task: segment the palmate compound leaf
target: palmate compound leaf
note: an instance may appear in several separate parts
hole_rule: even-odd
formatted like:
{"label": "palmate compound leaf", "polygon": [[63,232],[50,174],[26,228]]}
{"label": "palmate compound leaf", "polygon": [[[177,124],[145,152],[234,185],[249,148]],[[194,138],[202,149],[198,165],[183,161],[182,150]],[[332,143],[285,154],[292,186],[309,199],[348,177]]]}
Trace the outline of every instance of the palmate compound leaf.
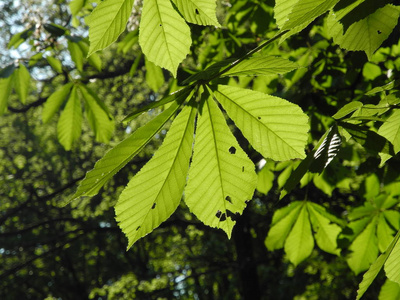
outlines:
{"label": "palmate compound leaf", "polygon": [[396,155],[400,150],[400,110],[399,109],[395,110],[394,110],[393,114],[387,119],[379,129],[378,134],[386,138],[388,141],[392,143],[394,152]]}
{"label": "palmate compound leaf", "polygon": [[378,300],[396,300],[400,299],[400,284],[397,283],[389,280],[387,279],[383,285],[382,285],[378,298]]}
{"label": "palmate compound leaf", "polygon": [[261,56],[257,57],[252,57],[248,59],[241,62],[223,74],[223,76],[253,76],[268,75],[283,74],[289,72],[298,68],[299,66],[295,63],[288,60],[280,57],[270,56]]}
{"label": "palmate compound leaf", "polygon": [[204,93],[202,105],[197,123],[193,160],[189,172],[188,184],[185,190],[185,201],[191,211],[205,224],[209,226],[223,229],[230,239],[236,218],[241,214],[246,206],[246,202],[252,198],[257,182],[257,176],[255,172],[255,166],[242,149],[228,127],[222,113],[212,98]]}
{"label": "palmate compound leaf", "polygon": [[[359,285],[359,288],[357,292],[357,296],[356,300],[359,300],[366,291],[378,274],[386,262],[387,262],[388,258],[391,254],[396,244],[397,246],[400,235],[400,231],[399,231],[394,238],[384,253],[381,254],[376,260],[369,268],[367,272],[363,274],[363,279]],[[399,258],[397,258],[397,261],[399,261]]]}
{"label": "palmate compound leaf", "polygon": [[10,95],[12,88],[14,84],[13,76],[9,76],[5,78],[1,78],[0,76],[0,116],[4,114],[6,112],[7,108],[8,99]]}
{"label": "palmate compound leaf", "polygon": [[139,42],[146,57],[155,64],[168,70],[176,77],[177,69],[179,64],[186,56],[189,52],[191,43],[190,29],[184,20],[173,7],[170,0],[145,0],[143,5],[141,23],[140,21]]}
{"label": "palmate compound leaf", "polygon": [[272,250],[284,248],[289,260],[296,266],[310,255],[314,246],[314,238],[319,248],[326,252],[338,255],[339,251],[336,244],[337,237],[341,230],[340,226],[331,222],[336,222],[336,217],[327,212],[325,208],[315,203],[304,201],[296,201],[283,208],[278,210],[274,213],[271,228],[265,241],[268,250]]}
{"label": "palmate compound leaf", "polygon": [[74,86],[67,101],[67,103],[59,118],[57,126],[57,130],[59,142],[63,146],[66,151],[71,150],[73,142],[79,138],[81,133],[82,119],[82,109],[80,100],[77,93],[77,88],[78,87]]}
{"label": "palmate compound leaf", "polygon": [[189,105],[184,107],[172,124],[162,145],[147,164],[133,177],[121,194],[115,207],[116,217],[120,227],[129,240],[128,249],[140,238],[151,232],[170,216],[176,209],[180,202],[185,184],[191,156],[194,132],[194,123],[196,112],[196,108]]}
{"label": "palmate compound leaf", "polygon": [[400,242],[398,241],[397,241],[386,262],[385,263],[384,268],[386,275],[388,279],[399,284],[400,284]]}
{"label": "palmate compound leaf", "polygon": [[212,25],[217,27],[221,27],[216,17],[216,0],[173,0],[178,9],[183,16],[188,22],[200,25]]}
{"label": "palmate compound leaf", "polygon": [[308,118],[297,105],[291,103],[283,99],[258,92],[230,86],[218,85],[214,91],[214,95],[243,134],[253,147],[266,158],[270,158],[279,161],[305,157],[305,145],[307,141],[309,127],[308,122]]}
{"label": "palmate compound leaf", "polygon": [[86,176],[80,184],[77,191],[69,201],[76,199],[82,196],[92,196],[96,195],[102,186],[135,156],[140,152],[153,137],[176,112],[179,108],[181,103],[185,100],[189,93],[184,94],[179,94],[174,101],[166,110],[142,127],[138,128],[136,131],[105,154],[95,165],[93,169],[86,174]]}
{"label": "palmate compound leaf", "polygon": [[373,13],[362,19],[352,24],[344,31],[344,27],[340,18],[344,15],[339,11],[330,13],[327,20],[327,24],[329,33],[333,38],[334,42],[344,49],[354,51],[361,50],[365,52],[370,60],[373,54],[388,37],[395,27],[398,21],[400,14],[399,8],[393,5],[390,4],[378,9]]}
{"label": "palmate compound leaf", "polygon": [[90,16],[86,20],[89,27],[89,34],[90,46],[88,56],[97,51],[107,47],[116,40],[125,29],[128,19],[131,14],[134,0],[106,0],[99,3],[99,5],[95,8]]}

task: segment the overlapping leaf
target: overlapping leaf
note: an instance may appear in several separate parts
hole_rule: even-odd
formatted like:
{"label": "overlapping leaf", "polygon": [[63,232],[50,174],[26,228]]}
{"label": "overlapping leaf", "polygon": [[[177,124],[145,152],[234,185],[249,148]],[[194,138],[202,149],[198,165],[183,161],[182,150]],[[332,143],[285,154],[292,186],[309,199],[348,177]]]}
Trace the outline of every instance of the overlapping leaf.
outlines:
{"label": "overlapping leaf", "polygon": [[135,132],[109,151],[95,164],[94,169],[88,172],[75,193],[71,200],[75,199],[82,196],[92,196],[96,195],[102,186],[135,156],[139,153],[152,138],[176,112],[182,102],[186,98],[185,94],[184,97],[177,98],[168,109],[142,127],[138,128]]}
{"label": "overlapping leaf", "polygon": [[191,43],[190,29],[182,17],[175,10],[169,0],[145,0],[142,11],[142,17],[140,25],[139,38],[139,43],[144,53],[150,61],[161,67],[168,69],[176,78],[177,69],[178,65],[186,56],[189,52]]}
{"label": "overlapping leaf", "polygon": [[67,150],[71,150],[73,142],[79,138],[81,133],[82,117],[82,112],[81,103],[78,97],[76,87],[73,87],[66,105],[60,116],[57,127],[58,138],[60,143]]}
{"label": "overlapping leaf", "polygon": [[136,241],[150,232],[168,218],[176,209],[180,202],[186,181],[186,177],[192,152],[192,147],[194,131],[194,122],[196,110],[194,107],[186,106],[177,117],[173,123],[162,145],[147,164],[134,176],[121,194],[115,207],[116,217],[120,227],[127,237],[129,241],[128,248]]}
{"label": "overlapping leaf", "polygon": [[26,67],[22,64],[20,62],[18,70],[16,69],[13,76],[15,76],[15,91],[16,91],[20,101],[25,105],[26,101],[28,95],[28,91],[30,83],[30,76],[29,72]]}
{"label": "overlapping leaf", "polygon": [[[386,40],[397,24],[400,14],[400,10],[395,6],[390,4],[378,9],[359,21],[353,23],[345,30],[343,23],[343,18],[346,14],[340,11],[341,10],[333,12],[329,15],[327,23],[329,31],[335,42],[345,49],[354,51],[361,50],[365,51],[369,59],[371,59],[372,55],[385,39]],[[345,10],[350,9],[346,7]]]}
{"label": "overlapping leaf", "polygon": [[220,25],[216,17],[216,0],[172,0],[176,5],[178,9],[184,17],[188,22],[200,25],[211,25],[215,26],[220,27]]}
{"label": "overlapping leaf", "polygon": [[298,68],[298,65],[295,63],[280,57],[270,56],[261,56],[257,57],[253,57],[238,64],[223,74],[223,76],[251,76],[270,75],[281,74],[289,72]]}
{"label": "overlapping leaf", "polygon": [[9,97],[14,83],[13,76],[11,76],[4,78],[0,78],[0,116],[6,112],[7,108],[8,99]]}
{"label": "overlapping leaf", "polygon": [[223,115],[212,98],[208,97],[203,103],[197,125],[193,160],[189,173],[188,183],[185,192],[185,201],[190,209],[204,224],[223,229],[230,238],[236,219],[243,211],[246,206],[246,201],[252,198],[257,181],[254,165],[241,148],[227,125]]}
{"label": "overlapping leaf", "polygon": [[115,125],[114,121],[108,113],[108,112],[104,110],[102,106],[98,103],[100,100],[90,93],[86,86],[80,84],[79,87],[86,105],[86,113],[91,127],[94,132],[97,141],[107,143],[110,139],[114,130]]}
{"label": "overlapping leaf", "polygon": [[99,5],[95,8],[90,16],[86,20],[89,27],[89,34],[90,46],[88,56],[97,51],[105,48],[115,41],[124,30],[132,10],[134,0],[106,0],[99,3]]}
{"label": "overlapping leaf", "polygon": [[301,110],[298,106],[280,98],[253,91],[230,86],[219,85],[214,91],[214,95],[224,108],[229,116],[254,148],[264,156],[276,160],[287,160],[297,158],[305,158],[304,149],[308,136],[309,125],[308,124],[308,118]]}
{"label": "overlapping leaf", "polygon": [[359,288],[357,292],[357,296],[356,300],[359,300],[366,291],[378,274],[386,262],[388,258],[391,254],[395,246],[398,242],[400,236],[400,232],[398,232],[384,253],[381,254],[378,258],[370,267],[367,272],[363,275],[363,279],[361,283],[359,284]]}
{"label": "overlapping leaf", "polygon": [[400,110],[396,109],[393,113],[383,124],[378,130],[378,134],[384,137],[389,141],[392,143],[394,151],[395,154],[399,152],[400,150]]}
{"label": "overlapping leaf", "polygon": [[73,82],[72,84],[71,82],[66,84],[50,95],[50,96],[45,103],[44,106],[42,113],[42,117],[43,123],[47,123],[53,116],[57,111],[64,101],[69,94],[73,86]]}

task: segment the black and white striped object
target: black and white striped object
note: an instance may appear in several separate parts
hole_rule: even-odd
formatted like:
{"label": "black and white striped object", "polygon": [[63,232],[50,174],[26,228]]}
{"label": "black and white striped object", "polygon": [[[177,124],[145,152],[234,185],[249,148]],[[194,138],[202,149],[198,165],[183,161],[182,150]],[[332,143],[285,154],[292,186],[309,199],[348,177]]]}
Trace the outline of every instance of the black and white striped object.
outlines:
{"label": "black and white striped object", "polygon": [[342,144],[342,140],[336,125],[333,125],[330,129],[326,137],[318,148],[314,154],[314,159],[309,169],[309,171],[317,173],[321,173],[329,164],[338,153]]}

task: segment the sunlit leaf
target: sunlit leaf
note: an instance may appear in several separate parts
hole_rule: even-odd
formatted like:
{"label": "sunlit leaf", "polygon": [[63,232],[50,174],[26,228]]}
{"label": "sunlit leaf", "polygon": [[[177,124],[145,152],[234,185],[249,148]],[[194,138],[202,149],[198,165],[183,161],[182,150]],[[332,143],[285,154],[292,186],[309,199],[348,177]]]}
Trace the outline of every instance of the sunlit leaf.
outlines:
{"label": "sunlit leaf", "polygon": [[81,103],[78,96],[76,87],[73,87],[66,105],[60,116],[57,127],[58,139],[62,146],[67,150],[71,150],[73,142],[79,138],[81,133],[82,119],[82,112]]}
{"label": "sunlit leaf", "polygon": [[151,232],[170,216],[176,209],[180,202],[185,184],[190,159],[192,152],[192,147],[194,132],[194,122],[196,111],[195,107],[186,106],[179,114],[171,126],[162,145],[155,153],[151,159],[131,180],[121,194],[115,207],[116,215],[116,219],[129,241],[128,248],[132,246],[135,241]]}
{"label": "sunlit leaf", "polygon": [[283,74],[289,72],[298,68],[298,65],[295,63],[280,57],[270,56],[261,56],[257,57],[253,57],[238,64],[222,75],[225,76],[255,76],[268,75]]}
{"label": "sunlit leaf", "polygon": [[170,71],[176,77],[178,65],[186,56],[189,52],[191,43],[190,29],[186,23],[174,8],[169,0],[146,0],[143,5],[139,36],[139,43],[148,59],[157,65]]}
{"label": "sunlit leaf", "polygon": [[60,73],[62,73],[62,66],[61,61],[56,58],[52,56],[47,56],[46,59],[51,67],[57,72]]}
{"label": "sunlit leaf", "polygon": [[158,92],[159,88],[160,89],[164,82],[164,77],[162,71],[162,69],[154,64],[152,62],[145,58],[146,76],[145,74],[146,81],[149,86],[154,92]]}
{"label": "sunlit leaf", "polygon": [[295,265],[297,265],[311,255],[311,253],[314,247],[314,239],[312,233],[306,202],[303,202],[300,212],[285,242],[284,250],[289,260]]}
{"label": "sunlit leaf", "polygon": [[340,108],[338,112],[332,116],[332,117],[336,119],[340,119],[344,117],[362,107],[363,104],[361,102],[357,101],[353,101],[349,103]]}
{"label": "sunlit leaf", "polygon": [[283,248],[286,239],[294,224],[297,219],[299,214],[302,207],[302,202],[297,201],[291,203],[291,204],[275,211],[272,221],[270,230],[269,231],[265,243],[266,247],[271,251],[277,249]]}
{"label": "sunlit leaf", "polygon": [[[400,286],[398,283],[388,280],[387,279],[381,288],[379,295],[378,300],[396,300],[400,299]],[[360,298],[356,299],[357,300]]]}
{"label": "sunlit leaf", "polygon": [[113,119],[109,116],[108,112],[103,109],[97,102],[96,98],[91,95],[88,91],[85,86],[79,84],[79,87],[86,105],[87,111],[87,116],[91,127],[95,133],[96,141],[107,143],[110,139],[114,130],[115,124]]}
{"label": "sunlit leaf", "polygon": [[254,165],[239,145],[226,123],[222,113],[212,98],[208,97],[203,103],[197,123],[193,160],[190,169],[188,183],[185,192],[185,201],[191,211],[206,225],[223,229],[230,238],[236,219],[243,211],[246,206],[246,202],[252,198],[257,182],[257,178]]}
{"label": "sunlit leaf", "polygon": [[71,58],[75,64],[76,68],[80,71],[82,72],[83,70],[83,63],[84,55],[81,49],[78,44],[78,43],[68,40],[68,49],[70,53],[71,57]]}
{"label": "sunlit leaf", "polygon": [[6,78],[0,78],[0,116],[4,114],[6,112],[7,108],[8,99],[10,95],[14,82],[14,77],[12,76],[10,76]]}
{"label": "sunlit leaf", "polygon": [[[370,267],[367,272],[363,275],[363,279],[361,283],[359,284],[359,288],[357,292],[357,296],[356,300],[359,300],[366,291],[378,274],[384,265],[387,260],[389,256],[392,252],[394,247],[398,241],[400,236],[400,232],[398,232],[393,240],[389,246],[384,253],[381,254],[378,258]],[[387,299],[382,299],[385,300]]]}
{"label": "sunlit leaf", "polygon": [[385,121],[379,129],[378,134],[386,138],[386,139],[392,143],[395,154],[399,152],[400,150],[400,110],[399,109],[395,110],[394,110],[393,114]]}
{"label": "sunlit leaf", "polygon": [[43,123],[47,123],[53,116],[65,100],[69,94],[73,85],[71,82],[66,84],[50,95],[44,105],[44,107],[42,113],[42,117]]}
{"label": "sunlit leaf", "polygon": [[[125,29],[127,22],[132,11],[134,0],[107,0],[101,2],[93,11],[91,15],[85,19],[89,27],[89,34],[90,46],[88,56],[97,51],[105,48],[114,42]],[[143,10],[143,17],[145,12]]]}
{"label": "sunlit leaf", "polygon": [[77,191],[71,199],[72,200],[76,199],[82,196],[92,196],[96,195],[102,186],[135,156],[140,152],[153,137],[177,111],[181,103],[187,97],[184,97],[176,99],[178,101],[173,102],[169,108],[142,127],[138,128],[134,133],[110,150],[97,162],[92,170],[88,172],[83,180],[80,184]]}
{"label": "sunlit leaf", "polygon": [[319,211],[323,207],[319,207],[319,210],[318,209],[314,208],[320,205],[311,202],[307,202],[307,206],[313,230],[315,232],[314,235],[316,242],[319,248],[326,252],[333,254],[339,255],[340,251],[337,246],[337,238],[342,229],[341,227],[333,223],[327,218],[323,215],[319,213]]}
{"label": "sunlit leaf", "polygon": [[400,13],[400,10],[395,6],[389,4],[379,9],[361,20],[353,23],[344,31],[344,27],[342,23],[340,12],[331,13],[328,18],[327,25],[331,36],[333,36],[334,42],[338,44],[343,48],[354,51],[361,50],[365,51],[369,59],[371,59],[373,54],[378,48],[388,37],[397,24]]}
{"label": "sunlit leaf", "polygon": [[384,265],[384,269],[387,277],[390,280],[397,283],[398,284],[400,284],[400,243],[397,239],[397,241],[387,260]]}
{"label": "sunlit leaf", "polygon": [[19,66],[15,71],[13,76],[15,76],[14,82],[15,84],[15,91],[16,91],[20,101],[25,105],[28,94],[30,83],[30,76],[29,72],[26,67],[22,64],[19,64]]}
{"label": "sunlit leaf", "polygon": [[271,158],[278,161],[305,157],[305,146],[308,136],[309,125],[308,124],[308,118],[298,106],[280,98],[253,91],[230,86],[219,85],[214,94],[217,99],[222,105],[230,117],[255,149],[266,158]]}
{"label": "sunlit leaf", "polygon": [[378,255],[378,246],[376,234],[376,224],[378,220],[376,216],[369,223],[362,232],[358,235],[348,249],[352,252],[347,259],[347,263],[354,273],[357,274],[367,269],[376,259]]}
{"label": "sunlit leaf", "polygon": [[219,27],[221,27],[216,17],[216,0],[173,0],[179,10],[183,16],[188,22],[200,25],[213,25]]}

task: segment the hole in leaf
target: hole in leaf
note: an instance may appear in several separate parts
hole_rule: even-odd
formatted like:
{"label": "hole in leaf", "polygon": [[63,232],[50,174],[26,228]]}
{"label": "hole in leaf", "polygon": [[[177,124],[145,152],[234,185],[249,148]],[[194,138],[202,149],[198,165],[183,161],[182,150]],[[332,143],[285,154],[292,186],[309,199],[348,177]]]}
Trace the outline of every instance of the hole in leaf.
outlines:
{"label": "hole in leaf", "polygon": [[229,148],[229,152],[232,154],[235,154],[236,152],[236,148],[232,146],[232,147]]}
{"label": "hole in leaf", "polygon": [[379,30],[376,32],[379,34],[383,33]]}
{"label": "hole in leaf", "polygon": [[162,25],[163,24],[158,25],[161,27]]}
{"label": "hole in leaf", "polygon": [[196,15],[197,14],[199,14],[199,12],[197,8],[195,10]]}
{"label": "hole in leaf", "polygon": [[261,118],[262,117],[258,116],[258,119],[261,120]]}
{"label": "hole in leaf", "polygon": [[139,230],[141,226],[138,226],[136,229],[137,232]]}
{"label": "hole in leaf", "polygon": [[227,210],[227,216],[231,218],[233,222],[234,221],[238,220],[239,216],[240,218],[240,213],[236,212],[238,213],[234,213],[229,210]]}
{"label": "hole in leaf", "polygon": [[226,220],[226,214],[224,213],[223,212],[220,218],[221,223],[222,222]]}
{"label": "hole in leaf", "polygon": [[221,212],[219,209],[216,214],[216,217],[219,218],[220,218],[222,213]]}
{"label": "hole in leaf", "polygon": [[225,200],[231,203],[232,203],[232,201],[230,196],[226,196]]}
{"label": "hole in leaf", "polygon": [[150,208],[153,209],[156,207],[156,203],[153,203],[152,207]]}
{"label": "hole in leaf", "polygon": [[242,167],[242,172],[244,172],[244,168],[245,169],[243,165]]}

